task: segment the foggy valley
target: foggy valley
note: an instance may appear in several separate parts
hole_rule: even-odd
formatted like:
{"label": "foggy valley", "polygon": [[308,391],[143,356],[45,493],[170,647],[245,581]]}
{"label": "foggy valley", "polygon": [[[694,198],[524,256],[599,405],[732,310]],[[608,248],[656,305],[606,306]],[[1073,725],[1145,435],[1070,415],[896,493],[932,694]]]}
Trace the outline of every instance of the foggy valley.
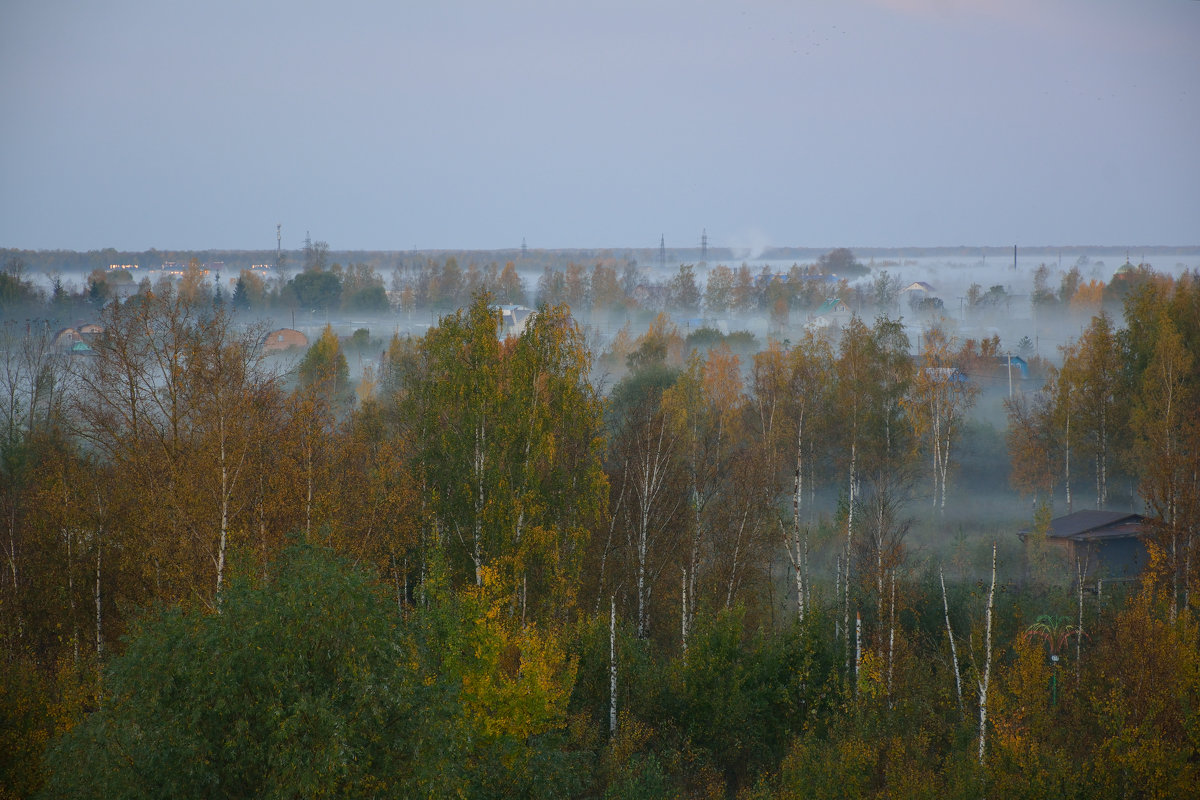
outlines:
{"label": "foggy valley", "polygon": [[1200,92],[1200,3],[1057,0],[862,0],[775,2],[286,3],[8,0],[0,6],[0,620],[0,800],[79,798],[581,798],[585,800],[909,800],[1200,797]]}
{"label": "foggy valley", "polygon": [[[160,736],[204,736],[203,728],[174,729],[142,716],[165,701],[142,695],[144,670],[164,681],[188,680],[168,660],[197,644],[217,678],[199,697],[236,678],[221,651],[243,652],[245,631],[303,620],[301,638],[320,637],[352,670],[407,686],[377,709],[400,720],[431,686],[457,697],[435,728],[382,751],[350,737],[370,769],[400,787],[508,795],[538,781],[628,786],[650,779],[694,793],[697,780],[743,795],[754,781],[813,785],[786,772],[803,751],[780,749],[780,731],[837,742],[796,732],[831,719],[833,697],[905,726],[972,728],[948,692],[992,715],[1001,755],[1012,702],[1046,679],[1088,718],[1082,680],[1099,680],[1152,591],[1162,613],[1189,621],[1196,596],[1196,337],[1200,336],[1200,249],[1146,248],[1168,268],[1075,250],[957,255],[830,249],[807,261],[679,262],[654,251],[332,254],[322,241],[238,268],[232,254],[198,253],[150,265],[141,253],[83,272],[62,267],[97,257],[5,251],[2,281],[7,603],[17,624],[8,636],[59,659],[59,677],[84,691],[84,719],[47,752],[47,792],[85,796],[98,782],[60,761],[101,758],[103,775],[125,781],[111,746],[171,753],[169,744],[126,738],[149,725]],[[536,759],[607,746],[589,743],[655,723],[688,740],[701,769],[669,767],[670,739],[645,740],[653,759],[613,778],[584,766],[537,767]],[[447,768],[515,748],[525,761],[493,788]],[[998,785],[1016,780],[1003,759],[984,772],[985,720],[968,746],[945,754]],[[431,736],[465,737],[438,759],[395,772],[386,761]],[[32,660],[6,696],[55,697]],[[357,626],[405,619],[400,635],[334,630],[348,601]],[[357,702],[381,702],[357,678],[314,678]],[[298,668],[286,646],[254,668],[272,682]],[[480,642],[476,656],[452,667],[439,654],[458,635]],[[268,707],[226,715],[219,704],[210,725],[267,724]],[[751,713],[748,743],[722,739],[728,714]],[[931,717],[895,709],[903,693],[927,692]],[[476,739],[468,710],[512,730]],[[391,640],[418,659],[402,670],[377,647]],[[256,702],[312,703],[284,689],[253,693]],[[143,618],[136,608],[165,601],[187,615]],[[1133,532],[1075,539],[1068,531],[1112,524]],[[999,702],[987,699],[994,645],[1003,680]],[[754,692],[783,692],[792,699],[754,712]],[[1064,647],[1077,674],[1073,689],[1057,684]],[[536,711],[469,709],[531,697]],[[733,692],[738,709],[710,710],[711,692]],[[818,749],[802,769],[826,770],[834,751]],[[301,759],[309,750],[286,738],[271,747]],[[108,691],[114,711],[86,710]],[[976,684],[974,700],[963,698],[962,672]],[[952,792],[955,778],[926,766]],[[1033,685],[1019,676],[1040,663]],[[1041,664],[1043,638],[1055,660]],[[932,679],[917,665],[933,657]]]}

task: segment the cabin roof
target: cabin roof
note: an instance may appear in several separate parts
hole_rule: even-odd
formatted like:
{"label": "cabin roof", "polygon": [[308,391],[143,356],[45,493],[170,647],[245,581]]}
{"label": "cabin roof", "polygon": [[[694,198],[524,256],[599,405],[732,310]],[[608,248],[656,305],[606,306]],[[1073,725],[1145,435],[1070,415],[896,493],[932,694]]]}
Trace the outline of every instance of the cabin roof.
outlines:
{"label": "cabin roof", "polygon": [[845,305],[843,300],[838,297],[833,297],[824,301],[814,314],[819,315],[831,313],[840,310],[837,308],[841,305]]}
{"label": "cabin roof", "polygon": [[1051,520],[1048,538],[1080,540],[1091,540],[1135,537],[1141,534],[1142,515],[1130,512],[1116,511],[1084,510]]}

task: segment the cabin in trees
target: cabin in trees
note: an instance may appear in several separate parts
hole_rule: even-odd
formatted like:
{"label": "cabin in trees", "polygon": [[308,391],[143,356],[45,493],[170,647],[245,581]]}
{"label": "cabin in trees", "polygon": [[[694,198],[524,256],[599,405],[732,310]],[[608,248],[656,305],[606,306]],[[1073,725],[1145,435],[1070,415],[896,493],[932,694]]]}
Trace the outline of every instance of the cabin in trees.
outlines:
{"label": "cabin in trees", "polygon": [[[1120,579],[1136,578],[1148,561],[1148,552],[1144,539],[1144,517],[1136,513],[1117,511],[1084,510],[1053,519],[1046,534],[1046,543],[1062,552],[1072,574],[1077,559],[1085,577]],[[1026,543],[1031,531],[1026,529],[1018,535]]]}
{"label": "cabin in trees", "polygon": [[500,317],[498,335],[502,338],[511,335],[521,336],[535,312],[531,309],[518,305],[502,305],[497,307]]}
{"label": "cabin in trees", "polygon": [[73,327],[67,327],[57,332],[52,343],[58,351],[69,351],[74,344],[82,342],[83,340],[78,330]]}
{"label": "cabin in trees", "polygon": [[934,295],[936,290],[931,284],[923,281],[917,281],[912,283],[900,290],[900,294],[906,294],[911,297],[921,298]]}
{"label": "cabin in trees", "polygon": [[848,323],[853,314],[848,304],[840,298],[832,297],[827,300],[813,312],[807,324],[811,328],[820,328],[841,327]]}
{"label": "cabin in trees", "polygon": [[972,365],[971,372],[984,390],[1006,393],[1010,388],[1015,391],[1020,391],[1024,381],[1030,380],[1032,377],[1028,363],[1019,356],[1005,354],[984,357],[978,360]]}
{"label": "cabin in trees", "polygon": [[68,327],[56,332],[53,342],[54,347],[60,352],[75,354],[92,352],[91,344],[93,340],[103,333],[103,327],[95,323],[88,323],[75,327]]}
{"label": "cabin in trees", "polygon": [[282,352],[294,349],[304,349],[308,347],[309,343],[307,336],[298,330],[283,328],[268,333],[263,342],[263,352],[268,354]]}

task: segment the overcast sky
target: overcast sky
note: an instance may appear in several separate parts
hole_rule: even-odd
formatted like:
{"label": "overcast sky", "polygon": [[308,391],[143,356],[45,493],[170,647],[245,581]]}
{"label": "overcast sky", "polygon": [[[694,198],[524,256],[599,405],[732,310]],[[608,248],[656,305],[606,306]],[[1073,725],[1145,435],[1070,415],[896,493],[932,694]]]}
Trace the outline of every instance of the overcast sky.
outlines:
{"label": "overcast sky", "polygon": [[479,248],[594,247],[698,246],[703,228],[714,246],[1200,244],[1200,2],[1188,0],[846,0],[707,2],[703,0],[402,0],[390,2],[1,0],[0,13],[0,246],[28,248],[274,248],[276,223],[282,224],[284,248],[300,247],[306,230],[335,249]]}

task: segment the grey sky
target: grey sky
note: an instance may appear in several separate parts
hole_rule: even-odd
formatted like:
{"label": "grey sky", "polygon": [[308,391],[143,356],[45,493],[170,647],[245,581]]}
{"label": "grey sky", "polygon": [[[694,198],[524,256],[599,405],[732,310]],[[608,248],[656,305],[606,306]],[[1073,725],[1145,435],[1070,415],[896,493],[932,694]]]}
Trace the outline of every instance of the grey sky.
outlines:
{"label": "grey sky", "polygon": [[283,223],[284,247],[298,247],[306,229],[336,249],[485,248],[616,246],[696,246],[705,227],[714,245],[882,246],[899,245],[1200,244],[1200,3],[1193,0],[839,0],[792,2],[706,2],[702,0],[301,2],[3,0],[0,14],[0,246],[31,248],[272,248],[276,223]]}

